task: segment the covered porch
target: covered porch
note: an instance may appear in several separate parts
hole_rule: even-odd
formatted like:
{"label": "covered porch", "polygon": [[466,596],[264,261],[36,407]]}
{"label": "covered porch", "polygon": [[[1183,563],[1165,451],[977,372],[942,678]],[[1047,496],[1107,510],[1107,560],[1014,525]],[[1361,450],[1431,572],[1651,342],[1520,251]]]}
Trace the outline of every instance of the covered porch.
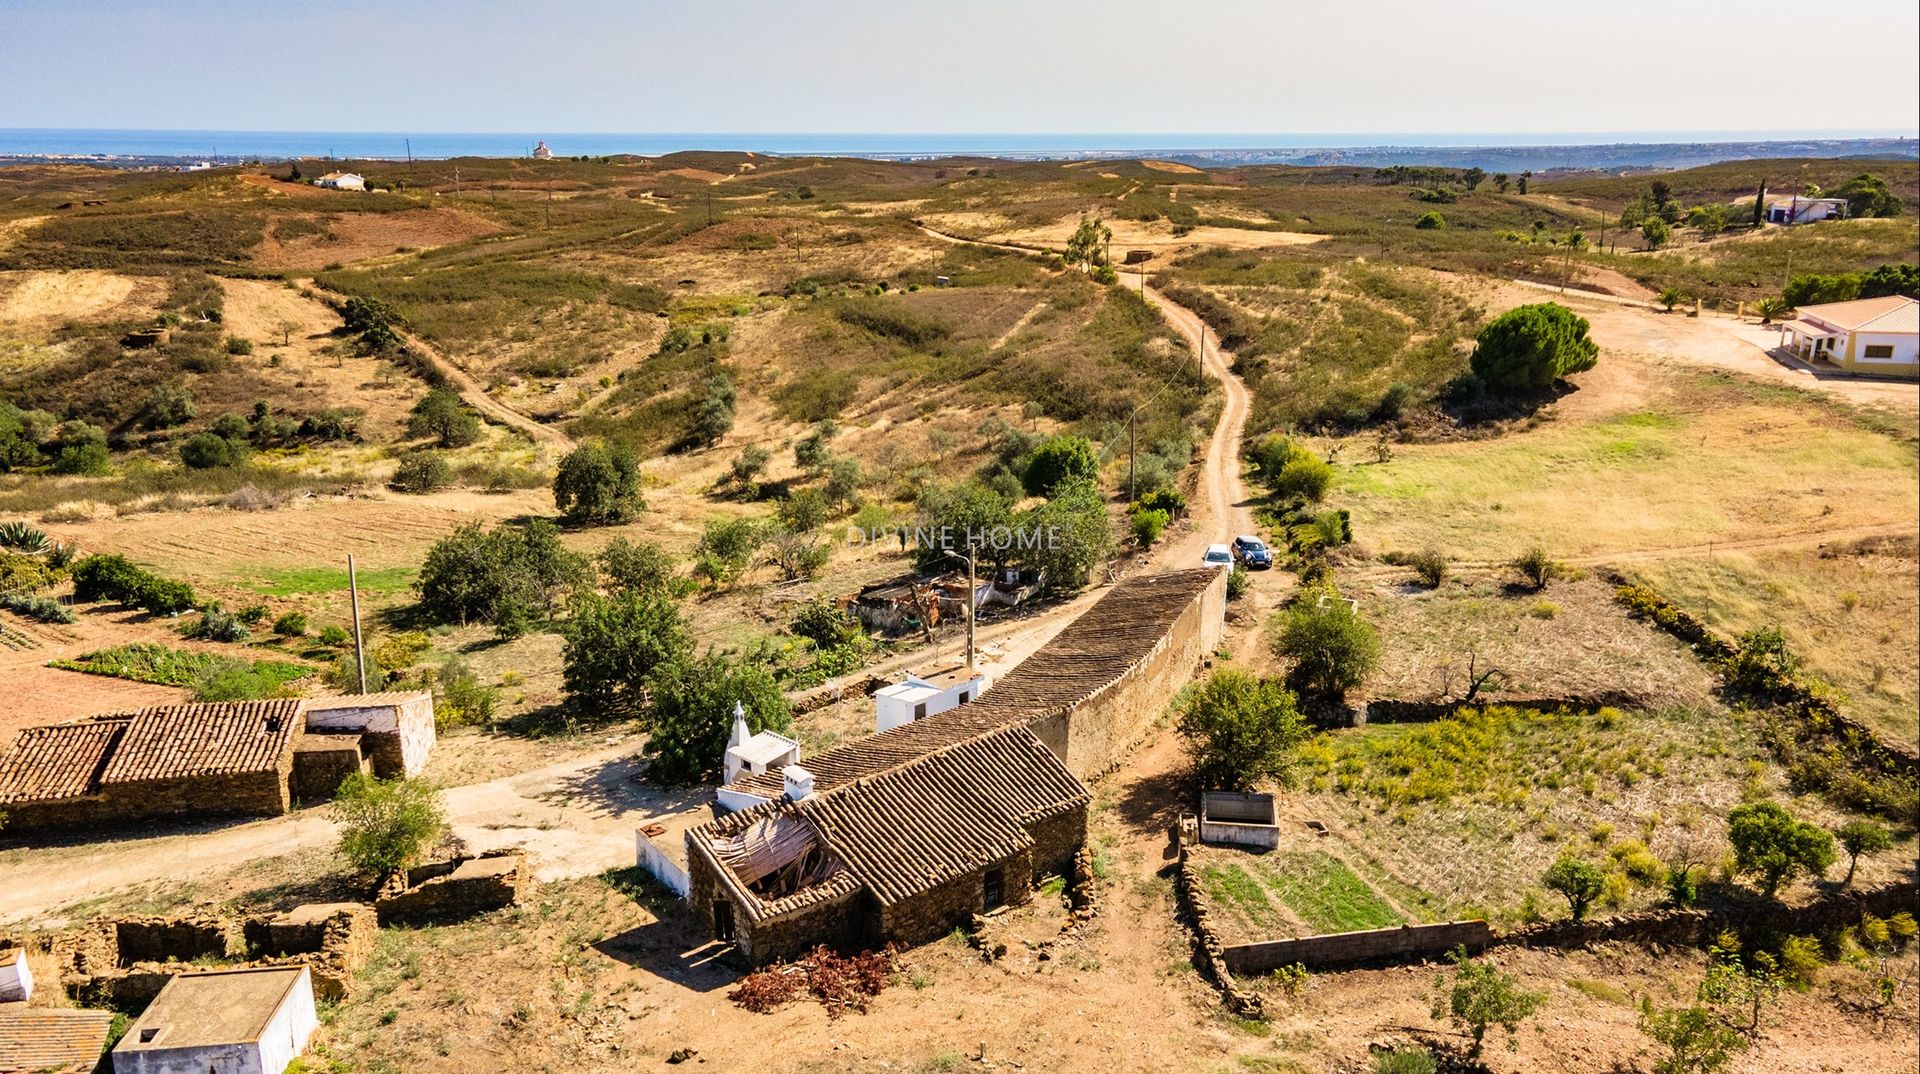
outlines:
{"label": "covered porch", "polygon": [[1811,320],[1802,318],[1783,322],[1779,326],[1779,348],[1811,363],[1820,362],[1836,366],[1835,356],[1844,350],[1847,333]]}

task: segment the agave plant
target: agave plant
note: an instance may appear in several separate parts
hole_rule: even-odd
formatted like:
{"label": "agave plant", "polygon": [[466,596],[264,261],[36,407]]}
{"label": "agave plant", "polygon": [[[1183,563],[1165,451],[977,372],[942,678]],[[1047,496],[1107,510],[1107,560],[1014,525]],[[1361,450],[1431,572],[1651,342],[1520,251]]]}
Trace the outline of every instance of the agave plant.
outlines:
{"label": "agave plant", "polygon": [[1756,308],[1762,319],[1762,324],[1767,324],[1777,319],[1785,317],[1793,311],[1793,307],[1784,298],[1768,298],[1760,301]]}
{"label": "agave plant", "polygon": [[45,532],[22,521],[0,522],[0,546],[29,554],[43,554],[51,548],[52,543]]}

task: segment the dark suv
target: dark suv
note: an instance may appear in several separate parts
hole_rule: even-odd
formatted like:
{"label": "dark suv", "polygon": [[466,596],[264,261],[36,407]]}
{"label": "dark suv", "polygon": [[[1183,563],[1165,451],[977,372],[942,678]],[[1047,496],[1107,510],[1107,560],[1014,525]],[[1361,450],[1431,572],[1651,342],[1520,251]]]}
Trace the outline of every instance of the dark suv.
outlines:
{"label": "dark suv", "polygon": [[1270,568],[1273,563],[1271,552],[1258,537],[1250,535],[1242,535],[1233,539],[1231,546],[1233,555],[1236,561],[1248,569],[1261,569]]}

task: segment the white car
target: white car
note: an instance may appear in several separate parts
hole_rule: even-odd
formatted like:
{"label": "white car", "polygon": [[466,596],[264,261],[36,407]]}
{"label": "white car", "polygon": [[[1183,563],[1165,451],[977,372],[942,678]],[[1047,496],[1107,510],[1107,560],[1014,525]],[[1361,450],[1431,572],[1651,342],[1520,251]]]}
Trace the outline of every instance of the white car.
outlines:
{"label": "white car", "polygon": [[1210,544],[1204,553],[1201,566],[1205,568],[1230,568],[1233,564],[1233,556],[1228,544]]}

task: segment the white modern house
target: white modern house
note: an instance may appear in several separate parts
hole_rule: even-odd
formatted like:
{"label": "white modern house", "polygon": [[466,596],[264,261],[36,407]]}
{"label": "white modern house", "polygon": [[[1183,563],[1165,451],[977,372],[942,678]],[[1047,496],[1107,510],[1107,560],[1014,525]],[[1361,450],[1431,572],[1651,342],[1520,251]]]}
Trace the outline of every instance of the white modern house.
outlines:
{"label": "white modern house", "polygon": [[314,186],[330,189],[360,191],[364,192],[367,188],[364,178],[358,174],[335,171],[327,173],[312,181]]}
{"label": "white modern house", "polygon": [[1903,377],[1920,377],[1920,302],[1898,295],[1800,307],[1794,319],[1779,324],[1780,347],[1807,361],[1826,364],[1851,372]]}
{"label": "white modern house", "polygon": [[318,1023],[310,973],[306,965],[239,968],[178,975],[169,980],[112,1052],[113,1074],[282,1074],[304,1051]]}
{"label": "white modern house", "polygon": [[750,732],[742,705],[735,703],[733,725],[723,763],[723,784],[716,794],[720,804],[734,811],[763,803],[764,799],[729,790],[727,786],[743,775],[762,775],[771,770],[797,765],[801,755],[799,741],[771,731]]}
{"label": "white modern house", "polygon": [[1768,203],[1764,216],[1765,222],[1790,225],[1845,218],[1847,214],[1847,201],[1839,198],[1815,198],[1793,195],[1773,199]]}
{"label": "white modern house", "polygon": [[876,732],[883,732],[976,700],[990,685],[989,678],[976,669],[970,670],[962,664],[922,676],[908,673],[903,681],[880,689],[874,695]]}
{"label": "white modern house", "polygon": [[542,139],[531,152],[534,159],[543,160],[548,160],[553,159],[553,152]]}

